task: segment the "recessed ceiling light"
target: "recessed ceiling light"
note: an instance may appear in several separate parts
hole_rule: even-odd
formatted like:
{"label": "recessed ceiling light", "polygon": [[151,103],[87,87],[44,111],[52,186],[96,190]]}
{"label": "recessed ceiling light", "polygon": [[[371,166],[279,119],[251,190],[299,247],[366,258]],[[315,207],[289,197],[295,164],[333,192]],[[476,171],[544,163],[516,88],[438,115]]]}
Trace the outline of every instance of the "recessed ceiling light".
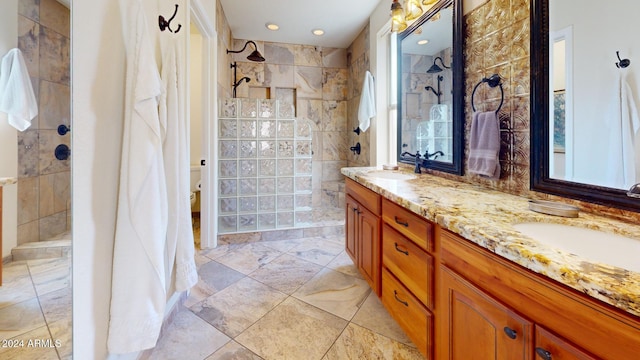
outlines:
{"label": "recessed ceiling light", "polygon": [[316,29],[312,30],[312,33],[317,36],[321,36],[325,34],[324,30],[320,29]]}
{"label": "recessed ceiling light", "polygon": [[274,31],[275,31],[279,30],[279,26],[277,24],[271,23],[266,23],[265,25],[267,29]]}
{"label": "recessed ceiling light", "polygon": [[420,40],[416,43],[419,45],[424,45],[428,43],[430,41],[426,39],[421,39],[423,40]]}

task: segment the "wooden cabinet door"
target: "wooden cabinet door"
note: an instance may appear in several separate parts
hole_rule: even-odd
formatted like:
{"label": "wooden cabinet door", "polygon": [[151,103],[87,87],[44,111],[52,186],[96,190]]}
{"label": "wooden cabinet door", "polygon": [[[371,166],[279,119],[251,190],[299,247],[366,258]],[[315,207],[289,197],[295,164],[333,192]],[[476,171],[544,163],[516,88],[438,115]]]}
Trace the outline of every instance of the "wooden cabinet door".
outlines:
{"label": "wooden cabinet door", "polygon": [[359,209],[357,233],[358,259],[358,266],[363,276],[367,281],[375,293],[380,297],[381,269],[380,234],[381,219],[365,208],[361,206]]}
{"label": "wooden cabinet door", "polygon": [[535,336],[535,359],[548,360],[595,360],[597,358],[590,355],[569,342],[553,334],[540,326],[536,325]]}
{"label": "wooden cabinet door", "polygon": [[441,266],[442,279],[439,296],[445,297],[442,302],[444,309],[439,313],[440,321],[444,322],[444,331],[438,335],[446,337],[445,341],[439,343],[444,346],[442,359],[465,360],[507,360],[530,359],[532,354],[532,323],[521,317],[462,278],[446,267]]}
{"label": "wooden cabinet door", "polygon": [[358,224],[357,217],[358,219],[358,204],[352,197],[348,195],[346,196],[345,215],[345,224],[346,240],[345,249],[347,253],[351,258],[357,267],[357,242],[356,238],[357,236],[356,231]]}

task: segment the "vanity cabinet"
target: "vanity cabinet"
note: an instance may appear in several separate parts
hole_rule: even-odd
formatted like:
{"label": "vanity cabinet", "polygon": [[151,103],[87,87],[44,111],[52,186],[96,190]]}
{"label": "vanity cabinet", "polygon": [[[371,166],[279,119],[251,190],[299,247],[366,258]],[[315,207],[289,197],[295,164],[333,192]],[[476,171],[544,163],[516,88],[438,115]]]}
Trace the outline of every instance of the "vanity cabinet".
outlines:
{"label": "vanity cabinet", "polygon": [[351,180],[346,178],[346,202],[345,211],[346,251],[353,261],[366,281],[377,295],[381,297],[381,259],[380,228],[381,224],[380,215],[380,195]]}
{"label": "vanity cabinet", "polygon": [[640,352],[640,319],[603,303],[522,267],[490,252],[485,249],[450,232],[439,228],[437,234],[440,250],[440,263],[436,302],[437,313],[436,324],[436,359],[443,359],[565,359],[637,359]]}
{"label": "vanity cabinet", "polygon": [[383,221],[382,238],[382,303],[411,339],[420,351],[428,358],[432,358],[433,351],[434,297],[434,264],[436,258],[434,254],[433,224],[420,217],[408,210],[386,199],[382,199],[382,217]]}

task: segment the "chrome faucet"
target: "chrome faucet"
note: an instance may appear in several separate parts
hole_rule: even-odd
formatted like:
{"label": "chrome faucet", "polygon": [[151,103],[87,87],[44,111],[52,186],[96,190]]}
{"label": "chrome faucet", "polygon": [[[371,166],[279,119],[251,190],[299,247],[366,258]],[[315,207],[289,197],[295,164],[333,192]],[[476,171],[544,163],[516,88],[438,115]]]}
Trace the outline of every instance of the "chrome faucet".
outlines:
{"label": "chrome faucet", "polygon": [[416,153],[414,154],[408,152],[404,152],[400,155],[403,156],[409,155],[415,159],[415,166],[414,173],[421,173],[421,167],[420,169],[421,163],[421,155],[418,150]]}
{"label": "chrome faucet", "polygon": [[627,192],[627,196],[630,197],[636,198],[640,198],[640,183],[635,183]]}

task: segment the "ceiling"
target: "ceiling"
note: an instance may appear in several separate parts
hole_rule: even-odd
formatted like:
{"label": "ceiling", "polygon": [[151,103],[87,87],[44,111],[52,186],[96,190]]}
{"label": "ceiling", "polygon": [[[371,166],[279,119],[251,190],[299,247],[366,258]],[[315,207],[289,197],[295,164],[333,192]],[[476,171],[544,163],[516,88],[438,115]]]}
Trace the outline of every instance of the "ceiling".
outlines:
{"label": "ceiling", "polygon": [[[367,24],[369,17],[380,2],[388,2],[390,8],[391,0],[318,0],[314,1],[294,0],[220,0],[234,38],[251,40],[341,48],[347,48]],[[277,32],[266,29],[265,23],[276,23],[280,28]],[[312,35],[312,29],[322,28],[326,33],[322,36]]]}

